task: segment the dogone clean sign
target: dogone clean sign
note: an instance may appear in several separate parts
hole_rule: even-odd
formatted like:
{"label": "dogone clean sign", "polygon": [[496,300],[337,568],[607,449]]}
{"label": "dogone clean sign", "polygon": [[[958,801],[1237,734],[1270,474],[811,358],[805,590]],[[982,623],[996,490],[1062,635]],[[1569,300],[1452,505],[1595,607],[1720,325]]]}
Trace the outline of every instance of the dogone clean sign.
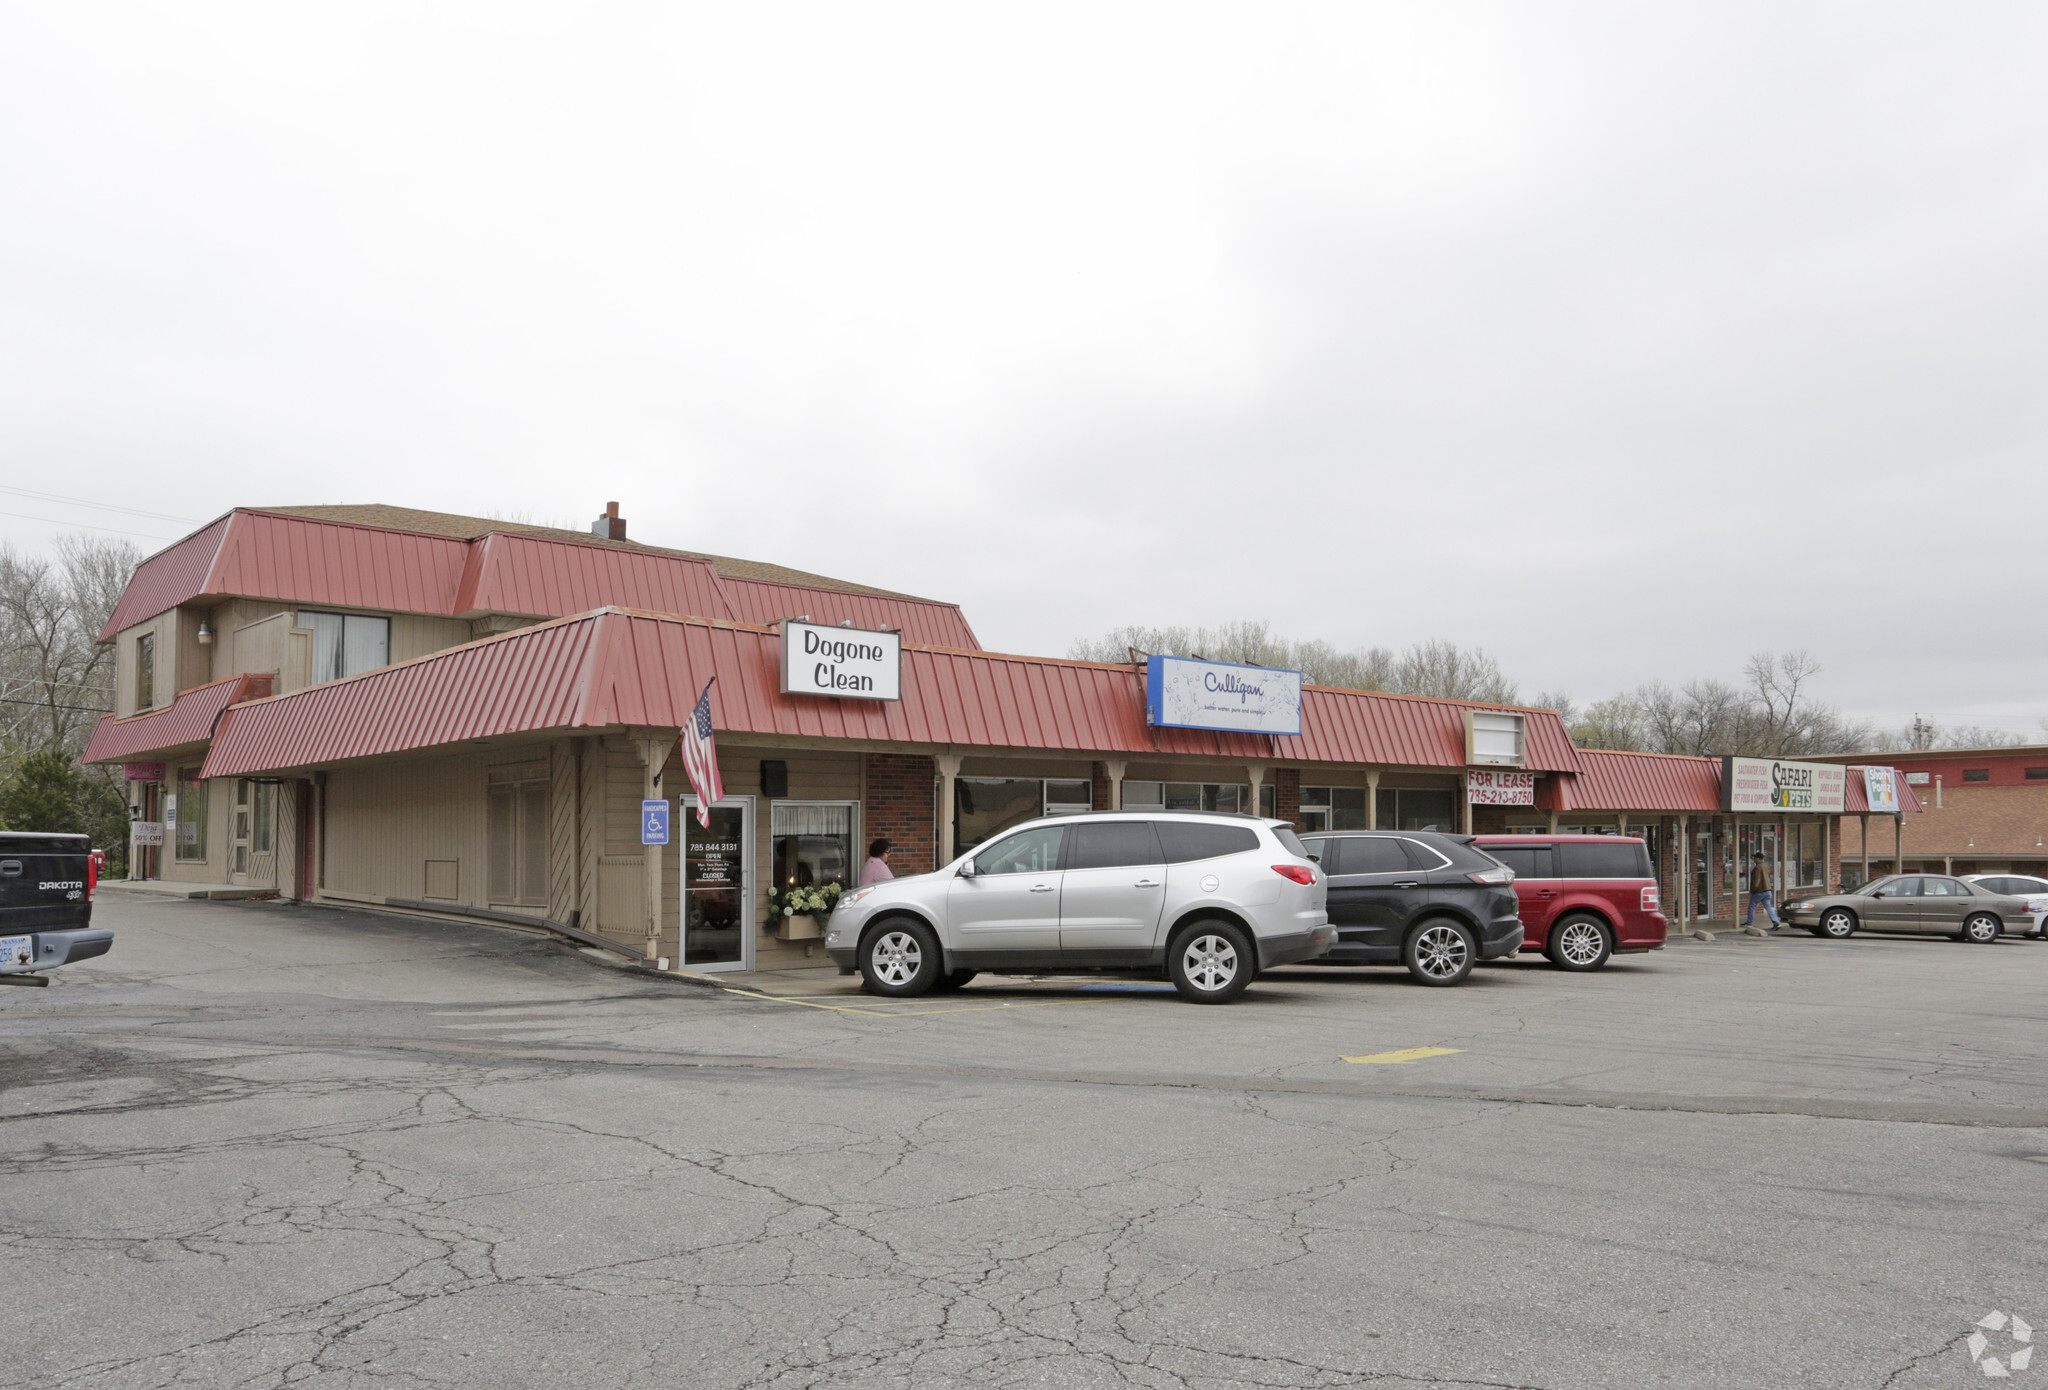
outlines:
{"label": "dogone clean sign", "polygon": [[891,701],[900,700],[901,672],[901,634],[787,621],[782,624],[781,665],[781,689],[783,693]]}

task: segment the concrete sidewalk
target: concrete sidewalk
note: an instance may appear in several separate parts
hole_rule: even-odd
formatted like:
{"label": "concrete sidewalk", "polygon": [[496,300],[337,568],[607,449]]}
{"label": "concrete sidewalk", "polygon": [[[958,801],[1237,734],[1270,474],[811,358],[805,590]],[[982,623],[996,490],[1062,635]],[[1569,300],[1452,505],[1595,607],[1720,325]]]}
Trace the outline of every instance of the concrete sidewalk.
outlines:
{"label": "concrete sidewalk", "polygon": [[236,900],[274,898],[278,896],[275,889],[243,885],[152,880],[110,879],[99,880],[97,891],[126,893],[146,896],[185,899]]}

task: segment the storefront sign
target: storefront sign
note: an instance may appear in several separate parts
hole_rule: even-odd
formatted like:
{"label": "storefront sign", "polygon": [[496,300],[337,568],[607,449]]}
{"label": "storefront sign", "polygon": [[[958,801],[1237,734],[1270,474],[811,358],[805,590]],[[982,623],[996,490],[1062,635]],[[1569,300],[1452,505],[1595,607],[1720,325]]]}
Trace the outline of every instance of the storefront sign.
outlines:
{"label": "storefront sign", "polygon": [[786,621],[782,624],[781,691],[787,693],[889,701],[900,700],[901,674],[901,634]]}
{"label": "storefront sign", "polygon": [[165,780],[165,765],[160,762],[126,762],[124,766],[125,780],[129,782],[161,782]]}
{"label": "storefront sign", "polygon": [[1147,660],[1147,715],[1151,725],[1277,735],[1298,735],[1301,727],[1301,672],[1156,655]]}
{"label": "storefront sign", "polygon": [[1840,813],[1844,809],[1846,770],[1843,766],[1781,760],[1725,756],[1722,769],[1722,811],[1765,813],[1785,812]]}
{"label": "storefront sign", "polygon": [[134,845],[144,847],[160,847],[164,841],[164,828],[161,823],[149,821],[133,821],[131,825],[131,840]]}
{"label": "storefront sign", "polygon": [[1875,767],[1867,766],[1862,769],[1865,780],[1867,802],[1872,811],[1898,813],[1901,808],[1897,793],[1894,769],[1887,767]]}
{"label": "storefront sign", "polygon": [[1531,772],[1478,768],[1467,768],[1467,795],[1471,805],[1534,806],[1535,774]]}

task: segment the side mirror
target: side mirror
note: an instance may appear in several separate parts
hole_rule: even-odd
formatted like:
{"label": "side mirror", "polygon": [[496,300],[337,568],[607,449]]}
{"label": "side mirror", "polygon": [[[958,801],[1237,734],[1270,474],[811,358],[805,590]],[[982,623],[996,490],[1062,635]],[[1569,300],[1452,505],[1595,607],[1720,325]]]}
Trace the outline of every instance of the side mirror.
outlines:
{"label": "side mirror", "polygon": [[968,858],[961,861],[960,865],[956,872],[959,877],[971,879],[977,876],[973,858]]}

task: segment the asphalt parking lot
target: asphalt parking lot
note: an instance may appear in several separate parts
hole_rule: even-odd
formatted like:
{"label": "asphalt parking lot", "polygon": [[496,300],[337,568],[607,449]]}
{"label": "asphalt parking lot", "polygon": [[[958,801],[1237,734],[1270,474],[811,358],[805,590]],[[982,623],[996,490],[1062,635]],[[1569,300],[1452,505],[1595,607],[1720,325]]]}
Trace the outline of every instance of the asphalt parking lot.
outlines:
{"label": "asphalt parking lot", "polygon": [[[104,894],[96,920],[121,932],[115,950],[42,990],[0,989],[0,1289],[14,1332],[0,1341],[0,1383],[25,1386],[1101,1386],[1922,1387],[1983,1384],[1965,1340],[1991,1309],[2048,1329],[2048,945],[1875,938],[1689,941],[1579,977],[1523,960],[1482,968],[1465,988],[1425,991],[1395,971],[1276,971],[1232,1007],[1190,1007],[1162,988],[983,979],[954,997],[882,1003],[829,978],[780,998],[651,979],[516,932],[276,904],[139,901]],[[2009,1325],[1983,1354],[2012,1351]]]}

